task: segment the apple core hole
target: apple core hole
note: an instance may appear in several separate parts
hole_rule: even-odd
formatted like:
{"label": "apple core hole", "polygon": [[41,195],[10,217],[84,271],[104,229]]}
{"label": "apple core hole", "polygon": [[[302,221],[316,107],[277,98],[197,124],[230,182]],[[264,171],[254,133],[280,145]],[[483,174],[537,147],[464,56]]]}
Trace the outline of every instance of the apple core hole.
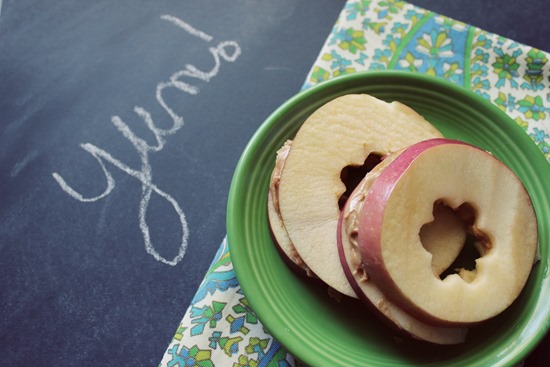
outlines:
{"label": "apple core hole", "polygon": [[[443,280],[449,275],[456,274],[469,283],[475,279],[476,275],[476,261],[487,253],[492,247],[490,236],[481,230],[476,225],[476,219],[477,215],[476,210],[470,203],[464,203],[455,209],[453,209],[441,201],[436,201],[434,205],[433,213],[434,217],[434,221],[426,224],[421,228],[420,235],[421,241],[425,240],[427,236],[423,235],[428,225],[432,225],[438,221],[445,210],[451,211],[453,216],[462,223],[466,236],[466,238],[462,248],[456,257],[452,262],[444,271],[439,274],[439,278]],[[424,247],[433,254],[429,249],[429,244],[422,242]]]}
{"label": "apple core hole", "polygon": [[365,176],[369,172],[377,165],[382,161],[382,154],[376,153],[370,153],[366,158],[362,165],[349,165],[345,167],[341,170],[340,177],[346,188],[345,192],[339,197],[338,203],[340,210],[342,210],[346,202],[353,191]]}

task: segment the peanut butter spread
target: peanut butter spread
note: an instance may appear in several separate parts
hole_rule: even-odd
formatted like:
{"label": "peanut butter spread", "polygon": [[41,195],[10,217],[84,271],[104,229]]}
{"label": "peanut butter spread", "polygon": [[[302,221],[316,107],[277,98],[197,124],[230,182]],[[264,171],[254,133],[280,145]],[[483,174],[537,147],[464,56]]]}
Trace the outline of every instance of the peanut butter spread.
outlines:
{"label": "peanut butter spread", "polygon": [[361,182],[348,199],[348,203],[345,207],[343,217],[344,222],[342,228],[347,234],[352,251],[352,270],[355,275],[360,275],[360,281],[365,283],[368,279],[368,275],[366,271],[363,267],[358,241],[359,225],[359,219],[365,200],[366,194],[374,181],[374,179],[369,173]]}
{"label": "peanut butter spread", "polygon": [[281,221],[282,219],[280,211],[279,200],[279,189],[282,172],[292,144],[292,140],[287,140],[281,148],[277,152],[276,158],[275,167],[272,173],[271,178],[269,190],[270,190],[272,196],[274,207]]}
{"label": "peanut butter spread", "polygon": [[398,152],[384,157],[382,161],[370,171],[358,185],[349,198],[344,208],[342,229],[346,231],[352,251],[352,268],[354,275],[360,275],[360,281],[365,282],[369,279],[368,274],[363,266],[358,240],[360,216],[362,211],[366,196],[372,185],[381,172],[398,156]]}

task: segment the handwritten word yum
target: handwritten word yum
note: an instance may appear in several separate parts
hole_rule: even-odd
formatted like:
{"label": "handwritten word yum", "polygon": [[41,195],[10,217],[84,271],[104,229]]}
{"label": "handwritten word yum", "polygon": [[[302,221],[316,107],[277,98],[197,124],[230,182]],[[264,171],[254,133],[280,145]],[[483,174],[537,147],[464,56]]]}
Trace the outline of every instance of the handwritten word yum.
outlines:
{"label": "handwritten word yum", "polygon": [[[181,129],[184,124],[183,117],[178,115],[164,100],[163,93],[166,89],[173,88],[190,95],[196,95],[200,92],[197,87],[182,80],[184,78],[193,78],[208,82],[218,74],[222,61],[234,63],[241,53],[240,47],[236,41],[222,41],[208,49],[214,60],[214,66],[209,70],[201,70],[193,65],[187,64],[184,68],[172,74],[167,81],[159,83],[156,87],[156,101],[169,116],[172,122],[170,128],[164,129],[157,127],[150,113],[142,107],[134,106],[134,113],[141,118],[149,130],[153,133],[156,142],[153,146],[135,134],[127,124],[118,116],[112,116],[111,121],[124,138],[131,142],[140,158],[141,164],[140,169],[134,169],[113,156],[109,152],[90,143],[79,144],[81,148],[96,159],[103,171],[106,182],[105,190],[99,195],[92,197],[87,197],[70,186],[58,172],[51,174],[63,191],[76,200],[83,202],[95,202],[109,195],[116,188],[116,183],[109,169],[114,167],[136,179],[141,183],[141,196],[139,204],[139,226],[143,235],[146,251],[158,261],[169,265],[174,266],[182,260],[187,250],[189,231],[185,214],[177,200],[171,195],[159,188],[153,181],[153,171],[149,159],[149,154],[161,151],[165,147],[167,137],[173,135]],[[182,236],[177,255],[171,259],[167,259],[159,254],[151,240],[150,231],[147,221],[147,211],[152,195],[157,195],[169,203],[178,217],[182,232]],[[177,17],[169,15],[162,15],[161,19],[208,43],[212,42],[213,37],[193,27]]]}

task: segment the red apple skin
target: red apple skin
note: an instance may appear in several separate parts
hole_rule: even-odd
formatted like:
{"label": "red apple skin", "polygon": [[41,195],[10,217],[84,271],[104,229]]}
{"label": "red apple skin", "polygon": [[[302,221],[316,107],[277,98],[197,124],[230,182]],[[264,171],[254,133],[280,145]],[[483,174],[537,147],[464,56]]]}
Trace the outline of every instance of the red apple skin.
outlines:
{"label": "red apple skin", "polygon": [[357,295],[360,301],[367,306],[369,310],[385,324],[389,327],[396,331],[409,337],[415,337],[398,326],[389,318],[380,311],[363,292],[359,286],[351,270],[348,265],[342,242],[342,229],[343,215],[344,211],[343,210],[338,223],[337,232],[337,244],[339,257],[345,274],[352,288]]}
{"label": "red apple skin", "polygon": [[342,212],[339,219],[337,230],[337,238],[338,254],[345,274],[352,288],[359,298],[368,308],[377,317],[388,326],[396,331],[412,337],[413,336],[400,328],[381,312],[377,308],[363,292],[359,286],[351,270],[348,265],[342,242],[342,227],[344,210]]}
{"label": "red apple skin", "polygon": [[[393,319],[381,309],[375,305],[358,283],[358,281],[348,263],[344,249],[343,238],[345,231],[343,230],[344,222],[344,216],[346,212],[345,207],[340,214],[337,229],[337,245],[339,258],[345,275],[351,287],[359,299],[373,314],[376,317],[393,330],[402,335],[425,343],[447,345],[458,344],[464,342],[468,329],[462,328],[456,331],[454,336],[450,337],[448,335],[437,338],[431,337],[425,339],[419,335],[415,334],[415,329],[407,330],[397,320]],[[348,200],[346,207],[350,204]],[[355,194],[354,192],[350,198]],[[432,333],[438,333],[436,331]]]}
{"label": "red apple skin", "polygon": [[382,225],[384,209],[394,186],[399,177],[407,169],[417,156],[427,149],[434,146],[451,143],[466,144],[462,142],[441,138],[436,138],[421,142],[412,146],[407,149],[391,163],[392,169],[381,174],[373,184],[370,191],[376,193],[376,195],[366,195],[369,200],[368,210],[363,210],[361,219],[362,223],[368,223],[368,226],[361,226],[359,230],[365,240],[365,246],[362,246],[362,253],[363,260],[367,266],[377,263],[380,255],[378,251],[372,251],[373,246],[376,250],[380,250],[378,245],[380,241],[380,229]]}
{"label": "red apple skin", "polygon": [[[434,138],[413,145],[392,162],[391,169],[386,169],[373,184],[366,198],[360,221],[364,224],[359,227],[359,238],[361,257],[369,275],[380,289],[384,289],[384,293],[396,304],[406,312],[424,322],[437,326],[472,326],[480,322],[451,322],[447,320],[434,317],[410,302],[408,298],[404,295],[393,281],[390,274],[384,266],[382,258],[381,235],[385,208],[393,189],[401,176],[420,154],[430,148],[443,144],[460,144],[473,147],[487,154],[490,154],[465,142],[443,138]],[[502,162],[499,163],[505,166]]]}
{"label": "red apple skin", "polygon": [[407,302],[406,296],[402,294],[381,262],[381,232],[386,204],[396,183],[401,175],[421,153],[430,148],[442,144],[468,144],[460,141],[443,138],[434,138],[413,145],[408,148],[390,164],[392,169],[382,173],[373,184],[365,200],[364,208],[361,214],[361,221],[364,225],[359,226],[359,238],[361,257],[369,275],[388,297],[407,313],[425,322],[440,326],[458,326],[454,323],[449,323],[444,320],[435,319],[421,310]]}
{"label": "red apple skin", "polygon": [[381,254],[381,249],[379,245],[381,240],[381,232],[384,210],[393,188],[400,176],[414,160],[419,155],[425,150],[437,145],[450,143],[463,144],[467,144],[462,142],[441,138],[434,138],[415,144],[408,148],[398,157],[391,164],[392,170],[387,170],[379,176],[372,186],[367,196],[368,204],[365,204],[361,216],[361,221],[364,225],[360,226],[359,231],[359,237],[362,244],[360,248],[362,259],[368,270],[369,274],[377,283],[391,291],[389,294],[391,298],[400,298],[390,295],[395,292],[393,282],[389,281],[389,275],[380,262]]}
{"label": "red apple skin", "polygon": [[342,240],[342,216],[341,214],[337,230],[338,234],[338,252],[344,273],[354,291],[357,295],[359,300],[365,305],[370,312],[387,326],[399,334],[419,341],[424,343],[440,345],[450,345],[464,343],[468,329],[459,327],[460,330],[457,330],[457,335],[460,333],[461,337],[454,336],[452,342],[440,340],[426,340],[412,332],[404,328],[373,304],[367,295],[362,290],[348,265],[344,252]]}

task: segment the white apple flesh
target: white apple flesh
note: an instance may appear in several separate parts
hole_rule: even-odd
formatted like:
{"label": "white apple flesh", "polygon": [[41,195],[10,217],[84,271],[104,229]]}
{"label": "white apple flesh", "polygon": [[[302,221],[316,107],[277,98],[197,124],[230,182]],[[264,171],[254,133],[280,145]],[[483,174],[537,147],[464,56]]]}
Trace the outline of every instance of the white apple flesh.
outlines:
{"label": "white apple flesh", "polygon": [[[372,185],[365,199],[358,236],[362,260],[369,275],[378,287],[403,310],[421,320],[434,325],[463,325],[481,322],[499,314],[517,298],[526,283],[536,255],[538,238],[536,217],[530,197],[518,177],[505,165],[490,154],[466,143],[444,139],[433,139],[412,145],[401,154],[383,171]],[[471,232],[483,238],[485,249],[475,261],[475,269],[452,274],[442,279],[433,273],[431,255],[421,244],[419,229],[431,219],[434,203],[439,201],[456,210],[465,203],[473,208],[476,220],[471,226]]]}
{"label": "white apple flesh", "polygon": [[[437,344],[447,345],[460,343],[464,342],[468,329],[463,327],[439,327],[428,324],[408,314],[386,297],[363,269],[357,239],[359,220],[366,194],[374,181],[385,167],[389,165],[398,154],[393,154],[385,159],[367,174],[351,195],[342,211],[338,228],[338,249],[342,266],[346,276],[353,289],[362,301],[372,309],[385,322],[396,329],[417,339]],[[461,250],[466,239],[466,233],[462,222],[449,207],[438,206],[434,211],[434,221],[424,227],[423,245],[432,253],[433,258],[432,263],[433,271],[439,274],[449,267]]]}
{"label": "white apple flesh", "polygon": [[288,265],[298,272],[302,272],[311,277],[316,277],[314,273],[310,270],[301,258],[291,241],[288,235],[280,214],[279,203],[279,185],[281,176],[287,157],[292,145],[292,141],[288,140],[284,144],[277,152],[275,164],[271,177],[267,201],[267,210],[269,225],[273,240],[280,253]]}
{"label": "white apple flesh", "polygon": [[357,297],[346,278],[338,258],[336,234],[340,214],[339,199],[346,189],[340,177],[343,168],[352,165],[360,166],[371,153],[383,156],[423,140],[442,136],[439,132],[421,116],[407,106],[397,102],[388,103],[367,95],[346,95],[335,99],[322,106],[305,121],[295,137],[281,176],[279,190],[279,203],[281,216],[287,233],[300,257],[315,274],[328,285],[340,293],[353,297]]}

